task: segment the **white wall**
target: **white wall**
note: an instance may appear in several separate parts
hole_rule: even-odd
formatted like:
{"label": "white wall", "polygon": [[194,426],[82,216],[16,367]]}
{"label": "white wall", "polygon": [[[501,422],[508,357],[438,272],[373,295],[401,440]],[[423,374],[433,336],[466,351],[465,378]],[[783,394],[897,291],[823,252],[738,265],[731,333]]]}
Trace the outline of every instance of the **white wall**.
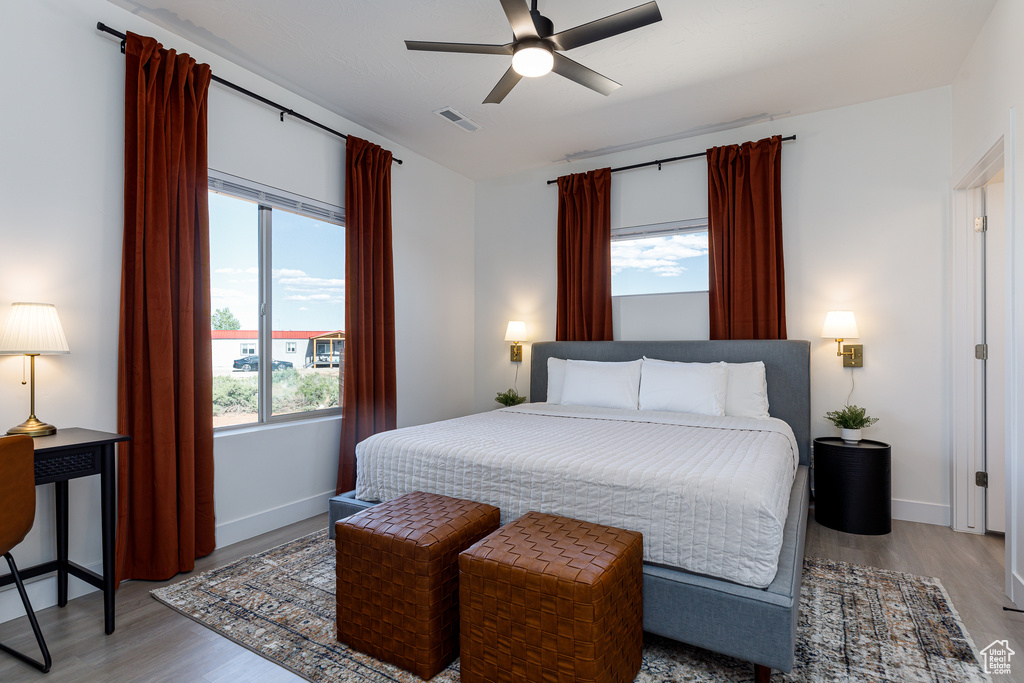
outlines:
{"label": "white wall", "polygon": [[[114,39],[95,30],[96,21],[148,35],[212,65],[213,72],[333,127],[384,145],[406,163],[393,169],[393,217],[395,266],[399,425],[406,425],[465,414],[473,409],[473,182],[381,138],[102,0],[37,0],[2,4],[2,23],[13,28],[0,44],[0,58],[18,67],[3,70],[0,87],[7,96],[0,142],[0,200],[5,210],[0,222],[0,312],[19,300],[53,302],[58,308],[71,349],[69,356],[40,357],[37,367],[37,413],[51,424],[116,430],[117,343],[122,222],[124,60]],[[338,417],[259,430],[246,429],[218,433],[215,440],[216,502],[219,546],[324,511],[335,482],[340,427]],[[210,163],[213,168],[331,203],[343,204],[343,141],[294,120],[279,121],[277,113],[214,84],[210,96]],[[71,559],[98,570],[100,554],[98,479],[94,477],[71,482]],[[35,528],[17,550],[19,565],[28,566],[54,557],[52,486],[39,487]],[[29,392],[21,384],[22,359],[0,356],[0,417],[12,426],[27,416]],[[30,586],[37,609],[55,603],[55,580],[46,578]],[[0,621],[22,614],[20,604],[11,590],[0,592]],[[72,579],[73,595],[84,587]]]}
{"label": "white wall", "polygon": [[[553,339],[555,316],[555,243],[557,188],[544,181],[566,173],[627,164],[701,151],[710,146],[754,140],[774,134],[797,134],[797,141],[784,143],[782,192],[789,338],[812,340],[812,435],[835,435],[835,430],[821,416],[844,403],[855,371],[856,389],[851,400],[881,419],[867,437],[892,443],[894,514],[898,518],[948,524],[949,458],[945,432],[948,286],[946,275],[951,122],[950,88],[938,89],[752,126],[478,183],[476,199],[476,409],[492,409],[494,393],[510,385],[513,372],[502,337],[507,319],[526,320],[531,341]],[[699,159],[612,175],[613,226],[706,216],[706,164]],[[660,338],[667,325],[686,330],[694,319],[707,316],[706,302],[682,307],[678,298],[645,301],[643,316],[620,316],[617,338]],[[865,350],[865,368],[844,373],[832,342],[818,338],[826,310],[848,308],[856,311]],[[521,393],[529,388],[529,343],[518,383]]]}
{"label": "white wall", "polygon": [[1021,107],[1024,102],[1024,53],[1020,48],[1020,34],[1024,27],[1024,4],[1016,0],[1000,0],[993,10],[952,85],[952,119],[953,183],[958,182],[993,144],[1003,139],[1006,197],[1005,223],[1007,288],[1006,296],[1007,356],[1007,439],[1008,481],[1007,588],[1019,606],[1024,600],[1024,544],[1020,538],[1024,526],[1024,465],[1022,425],[1024,421],[1024,271],[1024,241],[1020,233],[1020,207],[1024,207],[1024,183],[1019,176],[1016,161],[1024,158],[1024,132]]}

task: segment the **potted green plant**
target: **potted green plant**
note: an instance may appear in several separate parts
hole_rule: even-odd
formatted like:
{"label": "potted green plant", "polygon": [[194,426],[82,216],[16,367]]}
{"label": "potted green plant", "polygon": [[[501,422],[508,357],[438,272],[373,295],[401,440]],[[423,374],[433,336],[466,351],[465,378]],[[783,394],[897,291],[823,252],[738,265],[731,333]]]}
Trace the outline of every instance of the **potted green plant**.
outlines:
{"label": "potted green plant", "polygon": [[518,405],[524,403],[527,399],[527,397],[519,394],[515,389],[511,388],[503,392],[498,392],[495,401],[507,407]]}
{"label": "potted green plant", "polygon": [[841,438],[848,443],[858,443],[861,439],[861,430],[876,423],[878,418],[867,416],[866,409],[853,405],[846,405],[842,410],[826,412],[825,418],[841,429]]}

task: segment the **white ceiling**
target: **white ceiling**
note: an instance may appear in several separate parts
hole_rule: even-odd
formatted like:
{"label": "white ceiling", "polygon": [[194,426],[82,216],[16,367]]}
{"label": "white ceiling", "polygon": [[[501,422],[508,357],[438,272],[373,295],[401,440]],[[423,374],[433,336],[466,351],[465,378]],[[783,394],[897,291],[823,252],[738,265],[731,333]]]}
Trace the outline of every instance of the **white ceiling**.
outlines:
{"label": "white ceiling", "polygon": [[[413,52],[405,49],[404,39],[506,44],[513,36],[498,0],[109,0],[442,165],[474,179],[494,177],[594,153],[684,137],[764,119],[806,113],[950,84],[996,0],[658,0],[662,22],[567,52],[567,56],[623,84],[606,97],[553,74],[537,79],[523,79],[500,105],[481,103],[510,64],[506,56]],[[560,31],[641,4],[641,0],[539,0],[539,9]],[[449,105],[483,126],[478,132],[466,133],[431,112]]]}

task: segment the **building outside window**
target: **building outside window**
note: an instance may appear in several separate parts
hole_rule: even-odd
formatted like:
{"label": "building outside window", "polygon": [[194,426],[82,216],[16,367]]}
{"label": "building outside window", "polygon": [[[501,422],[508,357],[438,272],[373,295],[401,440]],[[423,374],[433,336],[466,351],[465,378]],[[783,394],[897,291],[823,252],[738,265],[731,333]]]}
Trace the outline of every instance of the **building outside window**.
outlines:
{"label": "building outside window", "polygon": [[612,229],[612,296],[708,291],[708,245],[707,218]]}
{"label": "building outside window", "polygon": [[[214,386],[214,427],[294,419],[312,413],[339,413],[344,353],[344,283],[345,255],[341,208],[216,172],[211,170],[210,195],[211,307],[215,312],[212,335]],[[326,363],[319,351],[322,340],[329,340]],[[241,355],[231,356],[236,348]]]}

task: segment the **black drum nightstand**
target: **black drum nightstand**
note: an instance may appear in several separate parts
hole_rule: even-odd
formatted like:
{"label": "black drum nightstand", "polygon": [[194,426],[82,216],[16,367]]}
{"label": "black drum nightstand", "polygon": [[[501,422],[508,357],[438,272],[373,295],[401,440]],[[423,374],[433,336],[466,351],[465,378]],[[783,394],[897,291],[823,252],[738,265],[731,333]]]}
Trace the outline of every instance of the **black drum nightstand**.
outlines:
{"label": "black drum nightstand", "polygon": [[814,442],[815,502],[815,520],[824,526],[847,533],[871,535],[889,534],[891,530],[891,448],[889,444],[867,440],[851,444],[839,438],[816,438]]}

